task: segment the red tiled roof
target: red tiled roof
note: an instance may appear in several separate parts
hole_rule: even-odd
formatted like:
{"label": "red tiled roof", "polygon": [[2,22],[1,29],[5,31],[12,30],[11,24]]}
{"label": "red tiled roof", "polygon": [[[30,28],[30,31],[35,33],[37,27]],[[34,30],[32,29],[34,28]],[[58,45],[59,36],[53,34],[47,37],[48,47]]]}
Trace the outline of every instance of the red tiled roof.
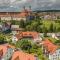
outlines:
{"label": "red tiled roof", "polygon": [[50,54],[51,52],[51,54],[55,52],[58,47],[58,46],[55,45],[47,39],[43,41],[43,45],[47,50],[47,52],[48,50]]}
{"label": "red tiled roof", "polygon": [[[37,59],[33,56],[35,55],[28,54],[21,51],[15,51],[12,56],[11,60],[17,60],[15,59],[19,60],[17,59],[22,60],[35,60]],[[2,45],[0,45],[0,55],[3,55],[1,56],[5,55],[9,47],[10,48],[14,48],[16,47],[6,44]],[[1,53],[2,52],[4,53]]]}
{"label": "red tiled roof", "polygon": [[36,60],[36,58],[32,55],[25,53],[21,51],[18,51],[14,52],[14,53],[11,60],[15,60],[18,56],[19,58],[19,60]]}
{"label": "red tiled roof", "polygon": [[17,34],[15,35],[18,40],[22,38],[23,38],[22,35],[23,34]]}
{"label": "red tiled roof", "polygon": [[9,13],[5,12],[0,12],[0,17],[25,17],[30,14],[31,10],[29,10],[25,9],[24,11],[20,12],[7,12]]}
{"label": "red tiled roof", "polygon": [[26,17],[27,13],[23,12],[18,15],[21,17]]}
{"label": "red tiled roof", "polygon": [[26,31],[28,32],[22,32],[16,35],[17,38],[19,39],[25,37],[32,37],[33,39],[38,37],[38,33],[36,32],[32,32]]}
{"label": "red tiled roof", "polygon": [[23,36],[32,36],[34,38],[38,37],[38,33],[36,32],[32,32],[26,31],[28,32],[22,32]]}
{"label": "red tiled roof", "polygon": [[3,51],[3,55],[5,55],[5,53],[6,53],[8,48],[6,46],[0,45],[0,52],[2,50]]}
{"label": "red tiled roof", "polygon": [[7,44],[2,44],[4,45],[0,45],[0,52],[2,50],[3,51],[3,55],[5,55],[6,51],[7,53],[8,48],[16,48],[14,46]]}

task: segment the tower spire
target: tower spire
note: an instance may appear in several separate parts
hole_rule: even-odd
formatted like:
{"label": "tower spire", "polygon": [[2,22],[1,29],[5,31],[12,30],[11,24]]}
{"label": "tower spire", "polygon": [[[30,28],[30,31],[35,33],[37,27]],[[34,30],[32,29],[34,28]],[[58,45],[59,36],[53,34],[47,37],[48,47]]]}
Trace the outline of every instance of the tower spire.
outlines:
{"label": "tower spire", "polygon": [[29,6],[29,10],[31,10],[31,6]]}
{"label": "tower spire", "polygon": [[24,5],[23,9],[25,10],[26,9]]}

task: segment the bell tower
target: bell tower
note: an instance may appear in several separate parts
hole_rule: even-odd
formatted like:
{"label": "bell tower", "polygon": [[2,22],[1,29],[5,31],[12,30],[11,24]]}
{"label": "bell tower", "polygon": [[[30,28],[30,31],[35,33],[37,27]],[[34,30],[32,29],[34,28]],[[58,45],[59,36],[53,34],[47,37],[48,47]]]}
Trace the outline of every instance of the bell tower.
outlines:
{"label": "bell tower", "polygon": [[29,6],[29,10],[31,11],[31,6]]}

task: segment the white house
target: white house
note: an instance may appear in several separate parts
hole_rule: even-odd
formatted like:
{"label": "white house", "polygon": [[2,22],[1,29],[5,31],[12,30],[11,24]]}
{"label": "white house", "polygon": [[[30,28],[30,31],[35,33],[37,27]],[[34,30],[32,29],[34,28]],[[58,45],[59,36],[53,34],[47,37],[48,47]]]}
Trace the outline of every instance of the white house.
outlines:
{"label": "white house", "polygon": [[52,42],[47,39],[45,40],[44,40],[42,44],[43,44],[43,50],[44,54],[48,57],[49,60],[60,60],[60,49],[58,49],[58,46],[53,44]]}
{"label": "white house", "polygon": [[53,54],[49,54],[49,60],[60,60],[60,49],[57,49]]}
{"label": "white house", "polygon": [[13,35],[12,37],[12,41],[14,44],[17,40],[18,41],[17,37]]}
{"label": "white house", "polygon": [[22,21],[20,20],[26,21],[26,17],[13,17],[13,20]]}
{"label": "white house", "polygon": [[1,17],[1,20],[5,20],[10,21],[11,19],[11,17]]}
{"label": "white house", "polygon": [[19,29],[19,25],[11,25],[11,28],[13,35],[17,34],[17,29]]}

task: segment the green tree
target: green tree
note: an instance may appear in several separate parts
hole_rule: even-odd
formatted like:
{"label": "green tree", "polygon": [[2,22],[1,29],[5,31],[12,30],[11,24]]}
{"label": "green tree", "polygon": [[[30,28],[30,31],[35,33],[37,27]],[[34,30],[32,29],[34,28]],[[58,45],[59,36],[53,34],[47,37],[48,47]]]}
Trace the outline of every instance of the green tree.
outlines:
{"label": "green tree", "polygon": [[31,23],[31,26],[32,30],[37,31],[38,22],[34,21]]}
{"label": "green tree", "polygon": [[42,47],[37,45],[38,44],[34,43],[32,42],[34,41],[23,39],[21,40],[20,40],[16,43],[16,47],[17,47],[28,53],[32,54],[36,54],[38,58],[38,59],[42,60],[46,57],[44,57]]}
{"label": "green tree", "polygon": [[11,20],[11,24],[15,25],[15,20]]}
{"label": "green tree", "polygon": [[56,40],[55,43],[55,44],[60,45],[60,40]]}
{"label": "green tree", "polygon": [[21,28],[25,28],[25,22],[22,20],[21,20],[19,25],[20,25]]}
{"label": "green tree", "polygon": [[24,28],[28,31],[29,31],[33,30],[31,29],[31,25],[28,25]]}
{"label": "green tree", "polygon": [[27,40],[19,40],[21,41],[17,41],[16,46],[17,47],[22,49],[23,50],[30,52],[31,44],[31,42]]}
{"label": "green tree", "polygon": [[6,43],[7,42],[5,36],[6,35],[0,34],[0,44]]}
{"label": "green tree", "polygon": [[43,26],[42,27],[42,31],[43,33],[47,33],[48,32],[47,27]]}
{"label": "green tree", "polygon": [[43,26],[39,25],[37,27],[37,32],[43,33],[42,32],[42,27]]}
{"label": "green tree", "polygon": [[49,31],[50,29],[50,32],[54,32],[53,28],[53,26],[54,28],[53,23],[51,23],[50,27]]}

